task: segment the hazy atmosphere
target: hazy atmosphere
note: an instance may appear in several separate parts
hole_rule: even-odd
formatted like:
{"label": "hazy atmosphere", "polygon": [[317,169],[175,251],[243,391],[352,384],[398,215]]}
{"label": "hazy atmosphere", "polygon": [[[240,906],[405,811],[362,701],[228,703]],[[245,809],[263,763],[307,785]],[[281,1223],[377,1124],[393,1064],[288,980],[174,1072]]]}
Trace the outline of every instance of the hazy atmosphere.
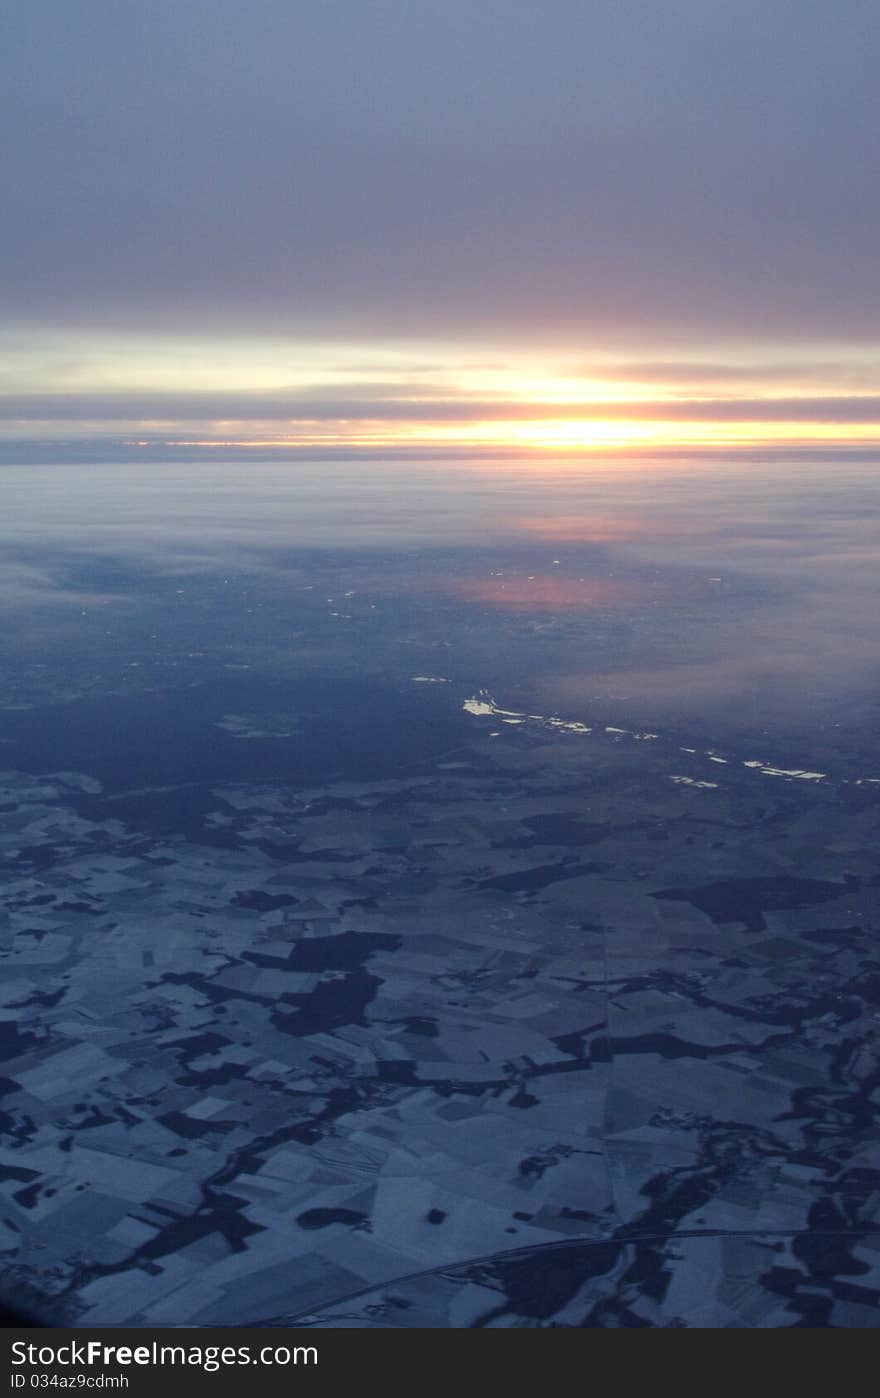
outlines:
{"label": "hazy atmosphere", "polygon": [[278,442],[293,448],[525,449],[752,441],[875,441],[880,433],[880,395],[876,375],[878,259],[878,12],[871,0],[555,0],[547,7],[513,1],[337,0],[295,6],[284,0],[152,0],[10,0],[3,19],[2,79],[5,209],[0,243],[5,321],[0,406],[3,438]]}
{"label": "hazy atmosphere", "polygon": [[367,1330],[416,1331],[480,1329],[876,1328],[880,1307],[880,925],[878,691],[880,676],[879,5],[861,0],[6,0],[0,20],[0,301],[0,1310],[20,1324],[257,1335]]}

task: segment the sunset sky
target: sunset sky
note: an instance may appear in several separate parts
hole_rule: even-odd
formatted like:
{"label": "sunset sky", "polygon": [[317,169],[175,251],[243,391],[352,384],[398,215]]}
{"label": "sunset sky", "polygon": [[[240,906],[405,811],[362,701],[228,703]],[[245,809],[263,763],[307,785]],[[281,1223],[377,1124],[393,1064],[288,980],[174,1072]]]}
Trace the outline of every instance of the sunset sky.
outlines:
{"label": "sunset sky", "polygon": [[880,209],[880,9],[874,0],[309,0],[7,0],[0,37],[4,212],[0,227],[0,436],[5,454],[93,441],[174,451],[197,442],[253,449],[444,452],[880,443],[880,250],[873,235]]}

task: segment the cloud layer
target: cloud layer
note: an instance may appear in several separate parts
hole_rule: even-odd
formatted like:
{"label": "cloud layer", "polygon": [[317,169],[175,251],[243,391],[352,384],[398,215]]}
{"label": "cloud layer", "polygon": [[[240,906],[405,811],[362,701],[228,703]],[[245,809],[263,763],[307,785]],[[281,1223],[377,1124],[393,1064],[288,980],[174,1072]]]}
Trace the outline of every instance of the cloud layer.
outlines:
{"label": "cloud layer", "polygon": [[880,12],[871,0],[557,0],[545,8],[520,0],[329,0],[316,4],[107,0],[15,0],[6,10],[2,65],[5,207],[0,255],[6,313],[24,324],[192,327],[357,335],[607,337],[629,342],[698,335],[873,337],[877,325],[879,182],[876,177]]}

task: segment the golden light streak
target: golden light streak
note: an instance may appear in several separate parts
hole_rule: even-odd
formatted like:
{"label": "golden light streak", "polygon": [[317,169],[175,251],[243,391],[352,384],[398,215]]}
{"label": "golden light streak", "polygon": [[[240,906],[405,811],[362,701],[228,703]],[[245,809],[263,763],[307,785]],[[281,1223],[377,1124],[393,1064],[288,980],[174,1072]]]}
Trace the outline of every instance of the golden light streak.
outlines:
{"label": "golden light streak", "polygon": [[872,414],[880,396],[877,347],[827,344],[666,346],[663,353],[583,350],[428,342],[358,342],[265,337],[195,338],[0,332],[0,441],[28,437],[43,440],[124,439],[127,445],[268,450],[348,449],[414,451],[578,454],[749,447],[880,445],[880,423],[856,420]]}
{"label": "golden light streak", "polygon": [[234,436],[220,433],[163,440],[172,447],[228,447],[262,449],[325,447],[352,448],[428,448],[432,447],[489,448],[519,452],[583,452],[651,448],[656,449],[804,445],[880,445],[880,423],[754,422],[707,422],[625,419],[589,420],[552,418],[521,421],[496,420],[464,423],[355,421],[287,424],[288,431],[247,435],[245,423]]}

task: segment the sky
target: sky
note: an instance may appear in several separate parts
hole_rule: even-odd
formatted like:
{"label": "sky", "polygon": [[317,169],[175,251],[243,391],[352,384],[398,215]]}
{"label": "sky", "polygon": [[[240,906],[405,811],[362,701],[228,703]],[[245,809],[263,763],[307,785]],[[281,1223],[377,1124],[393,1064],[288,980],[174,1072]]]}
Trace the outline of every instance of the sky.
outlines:
{"label": "sky", "polygon": [[380,0],[5,0],[0,18],[0,132],[4,210],[0,226],[0,441],[14,443],[234,444],[244,449],[457,451],[880,442],[880,83],[880,6],[872,0]]}

